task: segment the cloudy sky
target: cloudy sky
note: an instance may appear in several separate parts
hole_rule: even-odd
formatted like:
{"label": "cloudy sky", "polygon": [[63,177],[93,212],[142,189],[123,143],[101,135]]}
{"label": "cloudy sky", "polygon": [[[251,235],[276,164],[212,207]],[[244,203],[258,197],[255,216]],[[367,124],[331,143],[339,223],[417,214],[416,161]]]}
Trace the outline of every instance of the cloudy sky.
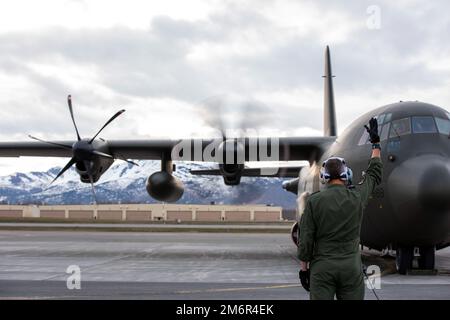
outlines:
{"label": "cloudy sky", "polygon": [[[105,139],[216,136],[214,116],[225,118],[232,114],[243,127],[255,129],[261,135],[305,136],[322,135],[323,73],[323,54],[326,44],[330,45],[332,55],[338,123],[340,132],[354,119],[372,108],[401,100],[417,100],[432,103],[450,110],[450,3],[446,1],[298,1],[270,1],[266,0],[244,1],[211,0],[167,1],[48,0],[32,1],[3,1],[0,5],[0,141],[28,140],[27,135],[32,134],[45,139],[74,139],[75,135],[66,104],[67,95],[72,94],[76,119],[82,136],[89,137],[117,110],[124,108],[128,111],[101,134]],[[25,170],[42,170],[56,164],[63,165],[67,159],[0,159],[0,175]]]}

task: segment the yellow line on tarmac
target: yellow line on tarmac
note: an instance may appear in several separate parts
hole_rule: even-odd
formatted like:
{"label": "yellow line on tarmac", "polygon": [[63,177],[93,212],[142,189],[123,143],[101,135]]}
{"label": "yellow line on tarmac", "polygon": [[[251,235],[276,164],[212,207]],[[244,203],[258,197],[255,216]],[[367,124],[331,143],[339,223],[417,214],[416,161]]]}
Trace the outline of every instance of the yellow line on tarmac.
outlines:
{"label": "yellow line on tarmac", "polygon": [[294,285],[276,285],[270,286],[256,287],[224,288],[211,289],[199,290],[194,290],[178,291],[175,293],[180,294],[203,293],[220,292],[244,291],[256,290],[269,289],[278,289],[283,288],[298,287],[302,287],[299,283]]}

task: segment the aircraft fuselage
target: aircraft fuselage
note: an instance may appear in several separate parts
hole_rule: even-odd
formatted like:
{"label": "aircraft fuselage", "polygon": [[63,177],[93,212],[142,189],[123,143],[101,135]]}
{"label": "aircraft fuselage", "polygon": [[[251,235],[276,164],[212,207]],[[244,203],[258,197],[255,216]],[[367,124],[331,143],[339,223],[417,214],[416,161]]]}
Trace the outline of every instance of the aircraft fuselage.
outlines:
{"label": "aircraft fuselage", "polygon": [[432,245],[440,247],[450,244],[450,134],[450,116],[448,112],[439,107],[419,102],[400,102],[375,109],[358,118],[345,130],[322,156],[318,162],[301,170],[299,182],[299,197],[304,191],[313,192],[326,188],[319,180],[319,172],[322,162],[330,156],[339,156],[345,158],[348,166],[354,171],[353,183],[358,189],[358,185],[363,179],[363,173],[367,168],[371,152],[371,145],[363,126],[368,123],[371,117],[378,116],[381,140],[383,168],[383,181],[374,191],[364,214],[361,230],[361,242],[366,246],[380,250],[387,247]]}

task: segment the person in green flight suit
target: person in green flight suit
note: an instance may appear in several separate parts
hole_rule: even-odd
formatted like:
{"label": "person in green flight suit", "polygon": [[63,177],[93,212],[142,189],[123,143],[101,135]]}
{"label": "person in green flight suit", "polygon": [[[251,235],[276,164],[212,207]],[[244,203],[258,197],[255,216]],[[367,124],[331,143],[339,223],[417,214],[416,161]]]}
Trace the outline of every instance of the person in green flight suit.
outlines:
{"label": "person in green flight suit", "polygon": [[370,127],[364,126],[369,134],[372,145],[372,153],[369,165],[361,185],[357,188],[350,189],[346,186],[352,175],[351,171],[346,165],[344,159],[336,157],[330,158],[324,162],[321,171],[321,180],[327,183],[325,190],[311,194],[308,198],[305,208],[300,220],[299,233],[299,243],[297,255],[300,260],[301,269],[299,275],[303,287],[310,292],[310,300],[335,299],[364,299],[364,283],[361,259],[359,249],[361,224],[364,210],[376,185],[381,182],[382,172],[382,162],[380,156],[380,139],[378,133],[378,124],[376,119],[372,118],[369,123]]}

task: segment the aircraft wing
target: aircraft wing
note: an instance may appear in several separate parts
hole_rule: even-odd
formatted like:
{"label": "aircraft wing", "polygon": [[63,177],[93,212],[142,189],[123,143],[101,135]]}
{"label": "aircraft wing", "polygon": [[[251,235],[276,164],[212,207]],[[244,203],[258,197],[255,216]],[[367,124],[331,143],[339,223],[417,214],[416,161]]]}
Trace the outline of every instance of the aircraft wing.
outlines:
{"label": "aircraft wing", "polygon": [[[119,157],[121,156],[134,159],[148,159],[157,160],[161,159],[163,153],[171,152],[172,149],[180,140],[118,140],[116,141],[108,141],[108,145],[112,155]],[[50,141],[49,143],[32,141],[28,142],[0,142],[0,157],[19,157],[23,156],[40,157],[72,157],[72,153],[71,146],[77,141]],[[68,149],[58,146],[57,144],[69,147]]]}
{"label": "aircraft wing", "polygon": [[[243,168],[241,176],[246,177],[289,177],[296,178],[299,176],[299,172],[302,166],[286,166],[282,167],[275,167],[253,168]],[[216,169],[210,169],[190,170],[190,173],[194,175],[208,175],[221,176],[222,174],[218,168]]]}
{"label": "aircraft wing", "polygon": [[[207,159],[201,158],[194,158],[194,154],[198,154],[195,148],[201,146],[202,153],[208,146],[220,144],[221,140],[205,139],[170,140],[168,139],[150,139],[148,140],[112,140],[108,141],[108,146],[111,154],[117,158],[159,160],[168,156],[170,157],[173,149],[183,144],[191,147],[191,159],[180,159],[191,161],[208,161]],[[274,148],[278,148],[278,157],[277,161],[285,161],[306,160],[311,162],[317,160],[328,147],[335,141],[336,137],[298,137],[284,138],[269,138],[268,149]],[[0,142],[0,157],[19,157],[23,156],[44,157],[72,157],[72,153],[71,146],[77,141],[60,141],[40,142],[31,141],[29,142]],[[257,159],[250,159],[249,154],[251,149],[258,150],[261,139],[251,138],[243,138],[242,143],[245,147],[245,161],[275,161],[272,159],[266,159],[257,153]],[[64,148],[58,145],[66,146],[68,148]]]}
{"label": "aircraft wing", "polygon": [[[72,150],[53,145],[47,143],[39,142],[33,142],[0,142],[0,157],[19,157],[24,156],[47,157],[72,157]],[[70,147],[76,141],[51,141],[54,143],[62,144],[62,145]]]}
{"label": "aircraft wing", "polygon": [[[284,138],[264,138],[260,139],[252,138],[244,138],[240,140],[245,147],[245,161],[274,161],[271,159],[265,159],[257,153],[257,159],[250,159],[251,150],[259,150],[261,142],[267,142],[269,150],[276,147],[278,150],[278,161],[283,161],[306,160],[311,162],[318,159],[327,148],[335,141],[336,137],[298,137]],[[132,159],[151,159],[156,160],[162,158],[162,154],[166,153],[170,154],[173,149],[182,145],[190,147],[191,158],[185,158],[182,160],[195,161],[210,161],[207,159],[198,157],[197,147],[201,146],[201,151],[203,152],[212,146],[218,146],[222,141],[222,139],[188,139],[184,140],[121,140],[109,141],[108,143],[113,154]],[[0,145],[0,156],[1,154],[1,143]]]}

